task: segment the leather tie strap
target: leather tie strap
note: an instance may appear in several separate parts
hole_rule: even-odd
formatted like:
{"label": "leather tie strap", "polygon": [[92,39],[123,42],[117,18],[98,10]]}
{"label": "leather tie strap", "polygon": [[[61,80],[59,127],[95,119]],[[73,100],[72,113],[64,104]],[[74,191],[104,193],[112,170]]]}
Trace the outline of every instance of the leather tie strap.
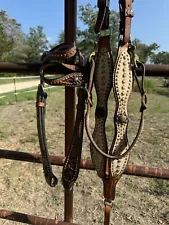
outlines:
{"label": "leather tie strap", "polygon": [[110,0],[98,0],[98,2],[97,6],[99,9],[98,15],[95,27],[95,32],[96,34],[100,32],[102,30],[110,29],[109,28],[109,6]]}

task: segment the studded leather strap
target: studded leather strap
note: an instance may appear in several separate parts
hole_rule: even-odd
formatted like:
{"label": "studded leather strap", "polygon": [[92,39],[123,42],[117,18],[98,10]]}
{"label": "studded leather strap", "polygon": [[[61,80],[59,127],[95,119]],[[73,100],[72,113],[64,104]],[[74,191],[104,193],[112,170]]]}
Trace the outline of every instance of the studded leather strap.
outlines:
{"label": "studded leather strap", "polygon": [[[40,70],[40,77],[42,81],[49,85],[58,86],[63,86],[76,87],[83,86],[87,81],[87,79],[84,66],[83,67],[84,60],[82,55],[73,43],[63,43],[44,53],[41,58],[42,62],[42,64]],[[47,71],[52,67],[57,67],[57,64],[58,65],[63,68],[64,72],[68,70],[69,72],[65,74],[65,72],[63,73],[61,72],[58,78],[58,74],[56,74],[56,78],[49,78],[45,76],[46,72]],[[77,65],[73,65],[65,63],[65,59],[66,60],[73,57],[77,57]]]}
{"label": "studded leather strap", "polygon": [[63,166],[62,177],[62,181],[64,188],[69,189],[73,186],[74,183],[77,179],[79,172],[80,168],[80,164],[82,148],[83,137],[84,121],[85,101],[87,97],[87,93],[85,88],[79,88],[77,93],[78,97],[77,109],[76,118],[74,129],[72,136],[72,139],[68,153],[68,154],[65,161]]}

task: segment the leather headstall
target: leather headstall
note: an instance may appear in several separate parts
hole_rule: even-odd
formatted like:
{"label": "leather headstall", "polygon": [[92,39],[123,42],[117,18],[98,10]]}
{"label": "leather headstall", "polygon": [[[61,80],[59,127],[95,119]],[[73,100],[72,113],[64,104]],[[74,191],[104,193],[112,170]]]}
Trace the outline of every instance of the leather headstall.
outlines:
{"label": "leather headstall", "polygon": [[[95,64],[93,76],[89,79],[89,83],[93,83],[95,87],[97,100],[95,114],[95,124],[93,134],[90,133],[89,125],[90,125],[89,117],[91,105],[91,99],[88,100],[85,126],[86,124],[86,131],[90,141],[91,158],[98,176],[102,179],[104,188],[105,210],[104,225],[109,225],[110,221],[110,209],[112,206],[112,202],[115,198],[115,193],[116,185],[123,173],[128,163],[130,153],[138,139],[142,129],[143,123],[143,114],[146,107],[147,99],[144,87],[144,83],[145,69],[143,64],[138,59],[135,54],[135,48],[132,43],[130,37],[132,16],[134,15],[132,5],[133,0],[119,0],[120,17],[119,38],[120,36],[119,43],[114,65],[110,43],[110,36],[105,33],[99,35],[99,39],[97,47],[97,52],[94,60]],[[128,142],[128,125],[129,121],[128,110],[128,104],[132,90],[134,78],[135,79],[141,94],[141,103],[140,112],[141,114],[139,126],[134,139],[130,145]],[[108,148],[105,123],[106,124],[108,109],[108,101],[111,88],[113,91],[115,101],[114,124],[114,136],[110,148]],[[96,33],[103,31],[102,30],[109,29],[104,23],[108,24],[105,19],[106,12],[110,11],[108,7],[110,1],[98,1],[99,12],[95,28]],[[136,67],[143,67],[143,70],[141,85],[137,77],[136,71]],[[89,92],[89,96],[92,96],[90,88]]]}
{"label": "leather headstall", "polygon": [[[72,139],[68,154],[64,163],[62,175],[62,180],[64,187],[70,189],[76,180],[78,176],[80,165],[83,136],[84,121],[85,101],[87,97],[87,92],[85,87],[88,81],[88,74],[90,70],[89,66],[84,66],[84,61],[82,55],[76,47],[74,43],[63,43],[53,48],[49,51],[44,53],[41,58],[42,62],[40,70],[40,83],[38,87],[36,109],[37,107],[37,127],[40,146],[41,154],[42,154],[43,168],[46,181],[53,188],[57,183],[57,179],[53,173],[50,161],[49,153],[47,145],[45,126],[45,113],[47,94],[43,89],[44,83],[55,86],[59,86],[78,87],[77,93],[78,99],[76,117]],[[45,76],[46,73],[51,72],[52,69],[53,73],[58,77],[55,78],[50,78]],[[74,64],[69,64],[67,63],[69,59],[73,59]]]}
{"label": "leather headstall", "polygon": [[[119,0],[120,19],[119,34],[119,42],[116,57],[113,57],[111,47],[111,39],[109,29],[109,16],[110,12],[109,8],[110,0],[98,0],[98,6],[99,10],[94,32],[98,35],[98,42],[95,50],[90,55],[85,66],[83,56],[73,43],[64,43],[59,45],[44,53],[41,58],[42,63],[40,70],[40,83],[38,87],[36,107],[37,107],[37,125],[41,154],[42,154],[43,168],[46,181],[52,187],[57,184],[57,179],[52,171],[46,138],[45,123],[45,111],[47,94],[43,89],[44,83],[55,86],[77,87],[77,96],[78,98],[76,110],[76,117],[70,145],[68,151],[63,167],[62,174],[62,182],[65,189],[71,189],[79,174],[82,149],[84,125],[85,123],[86,132],[90,141],[90,151],[93,164],[98,176],[102,179],[105,209],[104,225],[110,225],[110,212],[116,191],[116,185],[121,177],[128,163],[130,153],[138,139],[143,127],[144,112],[147,107],[147,98],[144,88],[145,66],[139,60],[135,53],[135,47],[132,43],[130,36],[133,13],[132,4],[133,0]],[[133,88],[134,78],[136,82],[141,95],[140,118],[140,122],[134,139],[129,145],[128,138],[128,126],[129,122],[128,109],[128,104]],[[111,91],[113,91],[115,103],[114,118],[114,134],[110,148],[108,145],[106,130],[106,122],[108,114],[108,102]],[[94,126],[93,133],[90,132],[90,112],[93,104],[92,93],[93,86],[95,87],[96,95],[96,104]],[[142,76],[141,83],[137,77],[136,68],[142,67]],[[57,77],[51,78],[46,75],[52,72]],[[85,104],[88,106],[85,114]]]}
{"label": "leather headstall", "polygon": [[[41,63],[40,73],[40,77],[43,82],[49,85],[57,86],[61,86],[78,87],[82,86],[87,82],[86,69],[83,64],[84,64],[84,59],[82,55],[76,47],[74,43],[63,43],[53,48],[49,51],[44,53],[41,58],[42,64]],[[53,78],[49,78],[45,76],[45,73],[52,69],[53,71],[57,71],[59,65],[60,69],[59,73],[52,72],[55,74],[59,74],[59,77]],[[69,64],[64,62],[69,59],[71,58],[75,58],[73,59],[77,60],[76,64]]]}

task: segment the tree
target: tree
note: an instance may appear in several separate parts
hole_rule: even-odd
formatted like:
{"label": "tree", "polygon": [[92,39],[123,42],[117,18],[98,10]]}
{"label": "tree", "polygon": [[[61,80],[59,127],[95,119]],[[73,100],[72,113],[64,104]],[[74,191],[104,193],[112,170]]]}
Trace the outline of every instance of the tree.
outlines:
{"label": "tree", "polygon": [[1,49],[1,55],[0,57],[2,61],[14,62],[23,61],[24,61],[25,56],[24,53],[23,53],[26,46],[25,41],[24,34],[21,29],[21,24],[20,24],[14,19],[9,17],[6,11],[0,11],[0,23],[1,37],[0,39],[2,48]]}
{"label": "tree", "polygon": [[159,47],[159,45],[155,43],[153,43],[149,45],[147,45],[141,42],[139,39],[135,38],[133,41],[133,43],[136,47],[136,54],[138,55],[141,62],[145,63],[152,60],[150,59],[153,57],[154,53]]}
{"label": "tree", "polygon": [[[162,52],[158,52],[158,53],[153,55],[151,58],[151,62],[155,64],[169,64],[169,52],[163,51]],[[164,83],[164,87],[169,87],[169,78],[167,77],[165,77]]]}
{"label": "tree", "polygon": [[41,54],[46,50],[48,49],[48,41],[46,36],[43,31],[43,27],[41,26],[37,26],[37,28],[34,28],[30,27],[29,33],[26,37],[27,50],[26,48],[25,52],[26,51],[27,58],[26,56],[26,62],[38,62],[40,59]]}
{"label": "tree", "polygon": [[[78,29],[77,34],[77,39],[79,47],[79,48],[83,53],[86,57],[87,56],[93,51],[96,41],[97,43],[98,36],[94,31],[95,24],[97,17],[97,10],[96,6],[94,7],[91,6],[91,4],[87,4],[86,6],[79,6],[79,11],[78,16],[81,21],[82,21],[86,28],[83,30]],[[113,28],[111,42],[112,51],[116,50],[117,48],[118,30],[119,30],[118,26],[119,16],[118,18],[118,13],[113,10],[111,11],[110,12],[110,27]]]}
{"label": "tree", "polygon": [[153,55],[151,58],[151,62],[155,64],[169,64],[169,52],[163,51],[162,52],[158,52],[158,53]]}
{"label": "tree", "polygon": [[6,11],[0,11],[0,59],[3,61],[12,61],[12,58],[15,62],[16,60],[16,58],[19,54],[24,45],[22,45],[22,42],[24,42],[24,36],[22,31],[21,30],[21,25],[18,23],[17,23],[15,19],[9,17]]}
{"label": "tree", "polygon": [[[95,22],[96,24],[97,14],[98,11],[95,5],[93,8],[90,3],[85,6],[79,6],[79,10],[78,17],[83,23],[85,25],[85,29],[81,30],[79,27],[77,30],[77,46],[84,55],[84,56],[88,56],[93,50],[94,46],[98,39],[98,35],[95,34],[94,30]],[[156,43],[153,43],[149,45],[147,45],[143,43],[138,39],[134,39],[132,44],[136,45],[136,52],[138,55],[141,61],[145,63],[149,61],[154,53],[159,47]],[[120,14],[113,10],[111,11],[110,12],[110,27],[112,31],[111,34],[111,48],[114,56],[115,54],[116,56],[117,51],[119,36],[119,19],[120,21],[119,15]],[[60,43],[64,41],[64,35],[63,31],[59,34],[58,42],[56,43]]]}
{"label": "tree", "polygon": [[[87,56],[93,51],[95,44],[96,43],[98,39],[98,35],[96,33],[95,35],[94,29],[97,17],[97,13],[98,11],[96,7],[92,7],[91,4],[87,4],[86,6],[79,6],[79,12],[78,16],[79,18],[84,24],[86,28],[84,30],[80,30],[80,28],[77,33],[77,38],[80,50],[82,51],[85,56]],[[112,51],[115,55],[116,53],[118,40],[119,24],[119,14],[113,10],[111,11],[110,12],[110,30],[112,31],[111,38],[111,45]]]}
{"label": "tree", "polygon": [[34,28],[30,27],[29,34],[24,34],[21,28],[21,24],[20,24],[14,19],[9,17],[6,11],[0,11],[0,60],[2,61],[15,62],[36,62],[40,60],[40,56],[47,48],[48,41],[46,36],[43,31],[43,27],[41,26]]}
{"label": "tree", "polygon": [[13,44],[14,44],[13,40],[8,38],[8,37],[4,30],[2,22],[0,22],[0,60],[3,61],[4,61],[4,56],[9,53],[12,48],[13,48]]}
{"label": "tree", "polygon": [[[94,31],[95,22],[97,18],[97,10],[96,6],[94,7],[91,6],[91,4],[87,4],[86,6],[79,6],[78,18],[82,21],[85,26],[85,29],[81,30],[80,28],[77,28],[77,42],[76,44],[80,51],[84,53],[83,54],[84,56],[88,56],[94,49],[95,43],[97,42],[98,38],[98,36]],[[115,52],[116,52],[117,47],[118,33],[119,28],[118,26],[119,16],[118,18],[118,13],[113,10],[110,13],[110,25],[113,29],[111,40],[112,51]],[[64,42],[64,33],[62,30],[61,33],[59,34],[58,41],[55,43],[58,44]]]}

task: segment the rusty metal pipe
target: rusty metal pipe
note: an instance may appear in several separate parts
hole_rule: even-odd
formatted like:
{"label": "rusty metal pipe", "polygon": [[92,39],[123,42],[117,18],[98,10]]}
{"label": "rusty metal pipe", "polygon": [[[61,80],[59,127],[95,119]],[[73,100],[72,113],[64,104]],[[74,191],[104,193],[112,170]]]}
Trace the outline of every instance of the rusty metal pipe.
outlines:
{"label": "rusty metal pipe", "polygon": [[[169,180],[169,169],[157,168],[152,168],[143,166],[133,165],[128,165],[125,170],[124,173],[124,174],[129,175],[145,177],[152,178],[166,179]],[[0,158],[14,160],[29,162],[36,163],[42,163],[42,158],[40,154],[36,154],[23,152],[12,151],[10,150],[0,149]],[[50,155],[50,160],[53,166],[54,165],[62,166],[64,162],[65,158],[66,157],[56,156]],[[94,170],[94,168],[91,160],[81,160],[81,169],[92,170]]]}
{"label": "rusty metal pipe", "polygon": [[[146,64],[145,67],[145,76],[156,77],[169,77],[169,64],[165,65],[166,64],[161,65],[163,64],[159,65],[161,64]],[[142,68],[137,68],[136,70],[138,74],[138,75],[142,75]]]}
{"label": "rusty metal pipe", "polygon": [[140,176],[144,177],[153,178],[165,179],[169,180],[169,169],[158,168],[154,168],[143,166],[132,165],[128,165],[125,170],[124,173],[124,174],[129,175]]}
{"label": "rusty metal pipe", "polygon": [[[41,63],[31,63],[33,64],[25,63],[12,63],[0,62],[0,73],[12,73],[31,74],[39,74],[40,68]],[[169,77],[169,63],[168,65],[154,64],[148,64],[146,65],[145,66],[146,72],[146,76],[155,77]],[[61,73],[61,68],[57,68],[57,70],[52,68],[48,68],[46,71],[48,74],[53,73]],[[138,68],[140,69],[137,69],[138,74],[141,75],[141,72],[142,68]]]}
{"label": "rusty metal pipe", "polygon": [[[68,151],[70,147],[71,143],[72,136],[75,118],[75,88],[65,87],[65,157],[68,153]],[[65,42],[70,42],[74,43],[76,40],[76,35],[77,15],[77,0],[66,0],[64,1],[65,5],[65,13],[64,11],[65,19],[64,28],[65,34],[64,38]],[[71,190],[67,189],[64,190],[64,221],[72,223],[73,219],[73,187]],[[66,61],[69,63],[73,63],[73,60],[69,60],[71,61]]]}
{"label": "rusty metal pipe", "polygon": [[50,219],[40,217],[26,214],[16,212],[8,210],[0,209],[0,218],[13,221],[29,224],[34,225],[76,225],[78,224],[69,223],[61,221]]}
{"label": "rusty metal pipe", "polygon": [[31,63],[33,64],[25,63],[14,63],[0,62],[0,73],[15,73],[30,74],[31,73],[35,74],[39,74],[40,69],[40,65],[42,64],[38,63]]}

